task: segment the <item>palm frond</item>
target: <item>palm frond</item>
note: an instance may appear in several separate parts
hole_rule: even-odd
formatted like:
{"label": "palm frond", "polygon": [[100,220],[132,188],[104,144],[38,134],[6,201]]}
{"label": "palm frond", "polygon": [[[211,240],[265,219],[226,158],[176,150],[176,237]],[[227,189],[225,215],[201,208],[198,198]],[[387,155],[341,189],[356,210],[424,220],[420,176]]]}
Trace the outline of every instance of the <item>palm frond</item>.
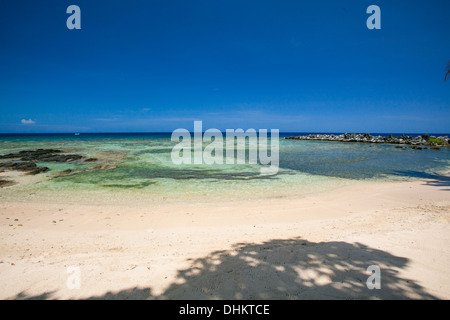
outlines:
{"label": "palm frond", "polygon": [[450,74],[450,60],[447,64],[446,68],[447,70],[447,72],[445,76],[444,81],[446,81]]}

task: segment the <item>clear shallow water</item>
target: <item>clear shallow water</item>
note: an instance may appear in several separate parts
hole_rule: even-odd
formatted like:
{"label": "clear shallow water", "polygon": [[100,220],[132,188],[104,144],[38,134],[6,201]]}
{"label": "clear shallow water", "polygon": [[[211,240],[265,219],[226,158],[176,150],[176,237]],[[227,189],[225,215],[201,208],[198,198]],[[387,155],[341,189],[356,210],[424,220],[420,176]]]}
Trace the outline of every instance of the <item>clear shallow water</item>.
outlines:
{"label": "clear shallow water", "polygon": [[[130,192],[151,192],[155,194],[188,193],[203,195],[213,192],[228,192],[244,195],[268,192],[272,190],[310,191],[322,188],[326,185],[344,183],[350,180],[396,180],[411,177],[427,177],[430,173],[446,170],[450,167],[450,150],[446,148],[439,150],[401,150],[392,145],[383,145],[352,143],[280,140],[280,169],[276,176],[260,176],[261,165],[174,165],[171,160],[171,152],[175,143],[170,141],[170,134],[83,134],[76,136],[72,134],[38,135],[0,135],[0,155],[22,150],[42,148],[55,148],[100,159],[95,163],[67,163],[62,164],[48,163],[39,164],[51,169],[45,175],[46,179],[37,184],[13,187],[17,188],[55,190],[96,190]],[[74,170],[73,174],[68,176],[57,176],[58,173],[68,169]],[[290,133],[283,136],[294,135]]]}

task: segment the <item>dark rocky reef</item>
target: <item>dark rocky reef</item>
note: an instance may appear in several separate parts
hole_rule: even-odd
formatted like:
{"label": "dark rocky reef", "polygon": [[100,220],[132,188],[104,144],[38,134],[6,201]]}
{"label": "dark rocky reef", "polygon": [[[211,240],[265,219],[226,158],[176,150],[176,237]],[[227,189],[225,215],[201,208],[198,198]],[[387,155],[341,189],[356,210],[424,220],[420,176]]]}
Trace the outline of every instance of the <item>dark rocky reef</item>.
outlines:
{"label": "dark rocky reef", "polygon": [[438,149],[441,147],[449,147],[450,141],[448,137],[437,137],[426,135],[414,137],[405,135],[397,136],[390,135],[386,137],[380,136],[373,136],[368,133],[362,134],[358,133],[358,134],[353,133],[351,134],[346,133],[341,135],[327,134],[312,134],[304,136],[288,137],[284,139],[293,140],[327,141],[346,142],[375,143],[409,145],[418,150],[423,148],[418,146],[430,146],[430,149]]}
{"label": "dark rocky reef", "polygon": [[11,186],[15,184],[17,184],[13,181],[2,179],[0,179],[0,188]]}
{"label": "dark rocky reef", "polygon": [[[0,159],[17,159],[23,161],[46,162],[71,162],[83,159],[84,157],[80,155],[74,154],[61,154],[62,152],[61,150],[53,149],[39,149],[35,150],[27,150],[0,156]],[[94,158],[90,158],[89,161],[96,161],[94,160],[90,160]]]}
{"label": "dark rocky reef", "polygon": [[19,171],[27,172],[27,174],[34,175],[44,172],[48,171],[50,169],[47,167],[42,167],[38,166],[34,163],[29,161],[8,161],[10,162],[6,162],[0,163],[0,168],[3,169]]}
{"label": "dark rocky reef", "polygon": [[[81,155],[75,154],[63,154],[63,150],[53,149],[38,149],[36,150],[26,150],[15,153],[12,153],[4,155],[0,155],[0,159],[7,159],[10,161],[2,162],[0,164],[0,169],[20,171],[26,172],[31,175],[35,175],[43,172],[47,172],[50,168],[38,166],[35,162],[46,162],[65,163],[83,160],[86,162],[93,162],[98,160],[94,158],[86,158]],[[63,174],[69,174],[73,171],[67,172],[68,170]]]}

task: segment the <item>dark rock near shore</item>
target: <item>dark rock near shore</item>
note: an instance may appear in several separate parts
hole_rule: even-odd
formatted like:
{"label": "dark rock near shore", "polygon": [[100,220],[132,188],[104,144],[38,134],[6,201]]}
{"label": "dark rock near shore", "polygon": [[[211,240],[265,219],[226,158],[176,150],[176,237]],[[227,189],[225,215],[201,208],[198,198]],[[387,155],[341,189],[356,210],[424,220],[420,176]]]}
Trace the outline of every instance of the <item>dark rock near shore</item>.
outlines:
{"label": "dark rock near shore", "polygon": [[38,160],[34,160],[34,161],[45,162],[73,162],[79,160],[83,158],[83,156],[74,154],[70,154],[68,155],[50,155],[46,157],[42,157]]}
{"label": "dark rock near shore", "polygon": [[27,172],[27,174],[34,175],[44,172],[48,171],[50,169],[47,167],[41,167],[36,165],[35,163],[27,161],[9,161],[11,162],[6,162],[0,163],[0,168],[10,170],[20,171]]}
{"label": "dark rock near shore", "polygon": [[59,172],[59,175],[64,176],[72,174],[74,171],[70,169],[69,169]]}
{"label": "dark rock near shore", "polygon": [[[72,162],[85,159],[82,155],[74,154],[63,154],[63,151],[58,149],[39,149],[35,150],[26,150],[15,153],[12,153],[4,155],[0,155],[0,159],[7,159],[11,161],[0,163],[0,168],[11,170],[22,171],[27,173],[33,175],[49,171],[48,167],[37,166],[35,162],[52,162],[63,163]],[[97,158],[86,158],[84,162],[92,162],[97,161]],[[67,175],[72,173],[72,170],[67,170],[62,173]]]}
{"label": "dark rock near shore", "polygon": [[0,180],[0,188],[11,186],[15,184],[17,184],[13,181],[1,179]]}
{"label": "dark rock near shore", "polygon": [[117,167],[114,165],[108,165],[106,164],[102,165],[96,165],[91,167],[85,170],[89,172],[90,171],[105,170],[109,170],[114,169]]}
{"label": "dark rock near shore", "polygon": [[57,149],[39,149],[35,150],[27,150],[0,156],[0,159],[17,159],[23,161],[48,162],[71,162],[83,159],[83,156],[75,154],[62,154],[61,155],[62,151]]}
{"label": "dark rock near shore", "polygon": [[[0,159],[6,159],[25,158],[23,159],[30,158],[39,158],[44,156],[44,157],[49,155],[57,153],[61,153],[61,150],[53,149],[38,149],[36,150],[26,150],[15,153],[11,153],[6,155],[0,155]],[[27,160],[22,160],[25,161],[29,161]]]}

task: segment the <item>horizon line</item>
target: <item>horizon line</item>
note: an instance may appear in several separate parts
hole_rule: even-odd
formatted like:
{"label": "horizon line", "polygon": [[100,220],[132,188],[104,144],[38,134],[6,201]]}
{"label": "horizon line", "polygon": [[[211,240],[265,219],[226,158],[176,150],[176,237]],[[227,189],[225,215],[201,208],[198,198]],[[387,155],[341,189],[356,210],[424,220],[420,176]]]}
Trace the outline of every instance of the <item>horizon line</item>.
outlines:
{"label": "horizon line", "polygon": [[[66,135],[99,134],[172,134],[173,131],[125,131],[121,132],[0,132],[0,135],[39,135],[54,135],[61,134]],[[346,131],[347,132],[341,131],[279,131],[279,134],[330,134],[366,134],[364,133],[373,134],[423,134],[446,135],[450,135],[450,133],[436,132],[380,132]],[[223,130],[218,131],[225,133],[227,132]],[[266,131],[269,133],[272,131],[268,130]],[[190,133],[194,133],[194,131],[189,131]],[[202,133],[206,133],[203,130]]]}

